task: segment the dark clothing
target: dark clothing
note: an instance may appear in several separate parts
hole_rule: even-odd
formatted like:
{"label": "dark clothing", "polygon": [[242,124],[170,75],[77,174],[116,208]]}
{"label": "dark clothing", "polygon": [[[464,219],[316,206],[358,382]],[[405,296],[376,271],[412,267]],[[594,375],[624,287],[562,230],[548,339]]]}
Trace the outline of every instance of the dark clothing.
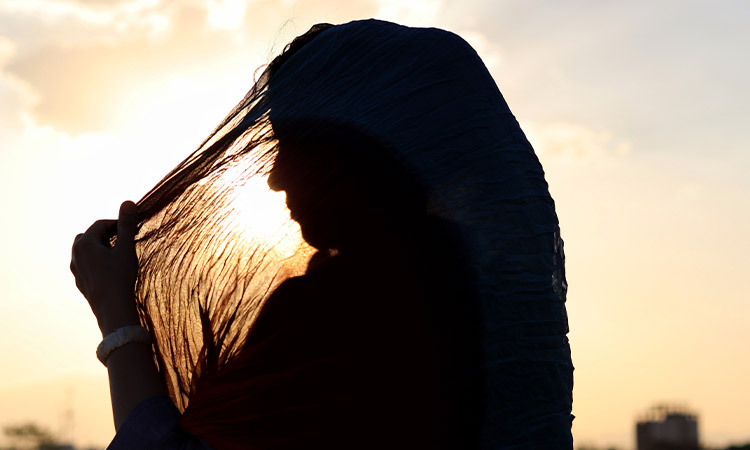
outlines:
{"label": "dark clothing", "polygon": [[196,437],[184,432],[179,425],[180,414],[168,396],[154,396],[138,404],[128,415],[110,444],[108,450],[160,449],[167,450],[211,450],[211,447]]}

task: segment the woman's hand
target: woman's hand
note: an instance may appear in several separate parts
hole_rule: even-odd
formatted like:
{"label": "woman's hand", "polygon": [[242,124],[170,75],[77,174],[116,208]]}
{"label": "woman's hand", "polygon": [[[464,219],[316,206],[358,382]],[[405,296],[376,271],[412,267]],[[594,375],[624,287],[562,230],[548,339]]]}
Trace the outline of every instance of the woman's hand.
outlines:
{"label": "woman's hand", "polygon": [[[137,229],[137,206],[131,202],[124,202],[120,208],[118,220],[102,220],[95,222],[85,233],[76,235],[72,249],[71,270],[75,277],[77,286],[88,301],[104,336],[123,326],[140,324],[136,308],[134,291],[138,268],[138,264],[134,240]],[[163,378],[157,371],[151,346],[138,343],[132,343],[119,348],[108,357],[107,362],[114,421],[117,430],[137,404],[150,397],[167,393]],[[112,227],[116,227],[117,237],[115,245],[109,246]]]}
{"label": "woman's hand", "polygon": [[[75,277],[76,285],[88,301],[93,312],[97,319],[102,334],[106,335],[120,327],[130,325],[139,325],[134,293],[138,264],[134,241],[137,227],[137,207],[133,202],[127,201],[121,204],[118,220],[98,220],[86,232],[76,236],[73,244],[70,268]],[[117,237],[115,245],[110,247],[109,238],[113,227],[116,227]]]}

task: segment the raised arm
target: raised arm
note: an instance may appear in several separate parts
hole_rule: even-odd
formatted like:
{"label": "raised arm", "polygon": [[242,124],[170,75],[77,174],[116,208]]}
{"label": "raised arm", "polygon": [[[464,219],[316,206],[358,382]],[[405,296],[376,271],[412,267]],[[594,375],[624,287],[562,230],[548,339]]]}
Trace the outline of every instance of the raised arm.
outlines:
{"label": "raised arm", "polygon": [[[140,325],[135,303],[134,290],[138,267],[134,241],[137,225],[137,206],[129,200],[121,205],[118,220],[101,220],[96,222],[84,233],[77,235],[74,241],[70,268],[74,275],[77,287],[86,298],[96,318],[103,337],[122,327]],[[115,428],[119,429],[126,417],[140,402],[154,396],[167,394],[166,387],[155,366],[151,346],[143,343],[131,342],[114,350],[106,360]],[[108,231],[116,226],[117,240],[114,246],[109,245]]]}

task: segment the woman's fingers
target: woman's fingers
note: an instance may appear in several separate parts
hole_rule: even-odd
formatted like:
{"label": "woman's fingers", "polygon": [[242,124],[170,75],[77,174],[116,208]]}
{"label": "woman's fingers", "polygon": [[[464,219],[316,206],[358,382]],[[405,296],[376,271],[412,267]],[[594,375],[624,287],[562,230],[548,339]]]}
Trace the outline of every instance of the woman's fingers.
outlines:
{"label": "woman's fingers", "polygon": [[75,254],[76,248],[81,246],[84,242],[78,242],[87,237],[87,240],[103,244],[108,244],[109,240],[114,234],[114,227],[116,227],[117,238],[116,247],[133,246],[135,235],[137,231],[137,207],[132,201],[126,201],[121,205],[118,220],[105,219],[96,221],[83,233],[76,235],[74,239],[73,249]]}
{"label": "woman's fingers", "polygon": [[[137,226],[137,206],[131,202],[125,202],[121,206],[118,220],[100,220],[91,225],[86,232],[75,237],[72,249],[70,268],[75,278],[76,285],[89,303],[103,331],[108,331],[124,317],[129,321],[138,321],[133,296],[135,282],[137,278],[138,265],[134,242]],[[110,247],[110,239],[117,233],[115,248]]]}
{"label": "woman's fingers", "polygon": [[104,220],[99,220],[95,222],[87,229],[84,235],[92,237],[102,242],[107,238],[107,233],[117,222],[116,220],[106,219]]}
{"label": "woman's fingers", "polygon": [[137,206],[131,201],[122,202],[119,213],[119,217],[117,223],[117,240],[114,246],[119,248],[124,246],[129,247],[133,245],[136,232],[138,219],[137,210]]}

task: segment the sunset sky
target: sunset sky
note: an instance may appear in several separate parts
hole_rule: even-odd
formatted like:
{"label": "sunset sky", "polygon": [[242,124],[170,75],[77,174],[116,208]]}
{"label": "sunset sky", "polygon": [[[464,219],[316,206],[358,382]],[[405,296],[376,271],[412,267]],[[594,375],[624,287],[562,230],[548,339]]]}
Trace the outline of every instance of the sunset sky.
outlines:
{"label": "sunset sky", "polygon": [[744,0],[571,0],[252,0],[248,1],[88,0],[0,0],[0,303],[0,426],[32,419],[75,440],[76,445],[106,445],[114,434],[105,371],[94,355],[101,336],[88,306],[77,290],[68,268],[73,237],[99,218],[114,218],[123,199],[137,200],[199,144],[252,85],[256,69],[277,54],[287,42],[317,22],[341,23],[372,16],[414,26],[434,26],[454,31],[470,42],[482,57],[541,159],[557,207],[567,256],[568,308],[575,377],[573,434],[577,444],[634,448],[634,420],[655,402],[678,402],[698,412],[702,442],[715,445],[750,441],[750,175],[750,3]]}

